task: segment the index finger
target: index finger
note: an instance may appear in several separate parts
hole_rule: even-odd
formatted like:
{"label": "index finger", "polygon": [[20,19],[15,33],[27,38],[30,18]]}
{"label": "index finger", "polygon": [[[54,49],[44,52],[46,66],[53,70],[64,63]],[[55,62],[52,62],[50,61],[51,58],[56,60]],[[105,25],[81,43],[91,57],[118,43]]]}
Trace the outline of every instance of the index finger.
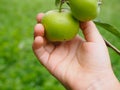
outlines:
{"label": "index finger", "polygon": [[42,18],[44,15],[44,13],[39,13],[36,18],[37,22],[37,23],[41,23]]}

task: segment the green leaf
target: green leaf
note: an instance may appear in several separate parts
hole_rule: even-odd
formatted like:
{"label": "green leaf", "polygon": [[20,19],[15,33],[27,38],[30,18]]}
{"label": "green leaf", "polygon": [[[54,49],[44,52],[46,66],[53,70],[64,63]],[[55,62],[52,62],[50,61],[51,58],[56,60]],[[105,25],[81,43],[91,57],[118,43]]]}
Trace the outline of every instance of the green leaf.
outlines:
{"label": "green leaf", "polygon": [[110,32],[117,37],[120,38],[120,31],[118,29],[111,25],[107,23],[105,23],[98,21],[94,21],[95,24],[101,27]]}

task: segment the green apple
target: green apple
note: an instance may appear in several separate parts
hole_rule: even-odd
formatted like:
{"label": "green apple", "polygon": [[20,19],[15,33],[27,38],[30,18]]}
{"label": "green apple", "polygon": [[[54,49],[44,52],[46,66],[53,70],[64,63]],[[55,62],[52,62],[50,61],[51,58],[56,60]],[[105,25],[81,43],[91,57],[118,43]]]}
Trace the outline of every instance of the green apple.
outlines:
{"label": "green apple", "polygon": [[79,30],[79,21],[75,19],[72,15],[71,11],[70,11],[66,9],[62,9],[61,11],[57,10],[53,10],[49,11],[46,13],[45,14],[42,19],[42,23],[45,28],[45,31],[46,37],[49,41],[56,42],[67,41],[73,39],[75,37]]}
{"label": "green apple", "polygon": [[100,10],[99,4],[98,0],[67,0],[69,1],[69,5],[73,14],[73,16],[79,20],[80,21],[87,21],[95,19],[98,15]]}

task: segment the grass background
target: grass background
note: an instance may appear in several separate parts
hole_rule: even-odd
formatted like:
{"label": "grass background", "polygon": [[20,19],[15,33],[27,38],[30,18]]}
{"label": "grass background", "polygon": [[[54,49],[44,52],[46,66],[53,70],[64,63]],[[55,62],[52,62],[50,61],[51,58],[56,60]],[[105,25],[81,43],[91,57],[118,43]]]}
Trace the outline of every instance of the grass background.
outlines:
{"label": "grass background", "polygon": [[[33,0],[35,1],[29,0],[0,0],[0,90],[64,90],[63,86],[52,76],[47,72],[45,68],[40,65],[33,53],[32,50],[33,34],[33,30],[34,26],[36,23],[36,15],[40,12],[45,12],[52,9],[56,8],[54,5],[54,0]],[[120,21],[119,16],[120,18],[120,13],[119,0],[114,0],[108,1],[110,0],[104,0],[101,8],[101,12],[97,19],[98,20],[109,23],[116,27],[120,32]],[[118,79],[120,80],[120,56],[116,54],[113,50],[109,49],[113,69]],[[115,36],[101,28],[102,27],[98,27],[100,31],[104,38],[108,40],[118,48],[120,49],[120,39],[115,37]]]}

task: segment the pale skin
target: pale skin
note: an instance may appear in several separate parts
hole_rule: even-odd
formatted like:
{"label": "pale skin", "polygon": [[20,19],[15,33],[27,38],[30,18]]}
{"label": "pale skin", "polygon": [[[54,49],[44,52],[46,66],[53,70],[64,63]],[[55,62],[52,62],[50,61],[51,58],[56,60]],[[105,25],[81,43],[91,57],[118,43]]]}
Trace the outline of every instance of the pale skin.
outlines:
{"label": "pale skin", "polygon": [[42,65],[57,79],[63,84],[66,89],[71,90],[120,90],[120,87],[119,82],[115,76],[112,69],[109,54],[106,45],[103,39],[95,25],[92,21],[81,23],[80,22],[80,27],[82,30],[83,34],[85,38],[81,38],[80,36],[76,36],[75,38],[70,41],[67,41],[59,43],[53,43],[48,41],[45,37],[45,31],[44,26],[40,23],[42,18],[44,15],[45,14],[42,13],[38,14],[37,19],[38,24],[35,25],[34,31],[34,35],[33,50],[36,56]]}

